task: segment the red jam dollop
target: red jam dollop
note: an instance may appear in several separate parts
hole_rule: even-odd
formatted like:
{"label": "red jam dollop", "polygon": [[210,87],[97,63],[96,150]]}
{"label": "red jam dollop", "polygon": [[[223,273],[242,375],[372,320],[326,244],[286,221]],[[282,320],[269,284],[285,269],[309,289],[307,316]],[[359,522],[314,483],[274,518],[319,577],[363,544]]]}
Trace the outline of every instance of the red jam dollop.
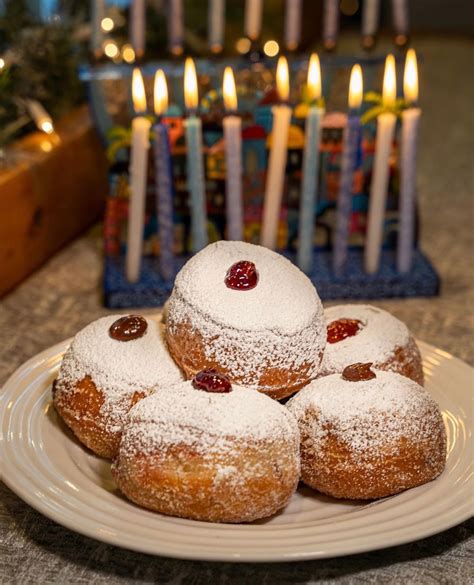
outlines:
{"label": "red jam dollop", "polygon": [[256,287],[258,280],[258,274],[254,262],[243,260],[232,265],[227,272],[225,279],[225,283],[228,288],[239,290],[250,290]]}
{"label": "red jam dollop", "polygon": [[362,322],[358,320],[344,318],[331,322],[327,327],[327,342],[333,344],[341,341],[349,337],[355,336],[362,327]]}
{"label": "red jam dollop", "polygon": [[109,336],[114,339],[120,341],[125,342],[137,339],[143,336],[147,330],[148,324],[144,317],[137,315],[129,315],[118,319],[109,327]]}
{"label": "red jam dollop", "polygon": [[195,389],[213,393],[228,393],[232,391],[232,387],[228,378],[214,369],[207,369],[198,373],[192,380],[192,385]]}
{"label": "red jam dollop", "polygon": [[342,373],[342,377],[344,380],[353,382],[364,381],[376,378],[376,374],[371,370],[372,362],[368,363],[356,363],[348,366],[344,369]]}

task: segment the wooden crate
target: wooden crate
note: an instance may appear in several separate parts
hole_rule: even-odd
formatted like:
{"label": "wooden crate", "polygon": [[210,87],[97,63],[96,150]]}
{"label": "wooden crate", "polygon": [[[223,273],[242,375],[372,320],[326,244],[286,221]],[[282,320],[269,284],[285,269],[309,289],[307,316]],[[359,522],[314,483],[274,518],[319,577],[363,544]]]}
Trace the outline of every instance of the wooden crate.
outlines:
{"label": "wooden crate", "polygon": [[107,178],[107,163],[103,147],[97,135],[86,106],[76,110],[57,124],[57,133],[50,136],[40,132],[33,133],[13,145],[9,152],[15,164],[0,170],[0,297],[10,290],[40,266],[51,256],[101,217],[108,189]]}

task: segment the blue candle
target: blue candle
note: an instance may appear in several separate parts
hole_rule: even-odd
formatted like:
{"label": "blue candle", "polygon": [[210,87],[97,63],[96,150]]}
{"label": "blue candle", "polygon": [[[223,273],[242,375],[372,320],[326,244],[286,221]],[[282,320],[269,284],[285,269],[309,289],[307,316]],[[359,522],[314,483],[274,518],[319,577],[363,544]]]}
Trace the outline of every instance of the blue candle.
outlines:
{"label": "blue candle", "polygon": [[356,164],[360,132],[360,122],[358,112],[362,102],[363,86],[362,71],[360,65],[356,65],[352,68],[349,92],[349,104],[350,112],[345,130],[341,165],[339,189],[337,207],[336,228],[334,240],[333,263],[333,270],[338,277],[342,274],[346,265],[349,233],[349,226],[352,209],[353,177]]}
{"label": "blue candle", "polygon": [[192,251],[197,252],[206,246],[208,242],[205,184],[205,179],[203,161],[202,130],[201,120],[194,113],[198,105],[198,98],[197,77],[194,63],[191,58],[187,58],[185,65],[184,83],[185,87],[185,103],[190,114],[185,123],[185,130],[187,153],[187,167],[188,189],[190,196]]}
{"label": "blue candle", "polygon": [[[299,267],[306,273],[310,273],[313,265],[314,241],[314,232],[315,214],[318,194],[319,152],[321,129],[321,119],[325,111],[316,105],[312,105],[309,109],[305,126],[305,142],[302,171],[303,175],[300,203],[297,261]],[[319,59],[317,55],[312,54],[308,70],[308,88],[309,96],[314,102],[321,97],[321,80]]]}
{"label": "blue candle", "polygon": [[162,70],[158,70],[155,77],[154,95],[155,113],[158,117],[158,122],[153,126],[154,141],[155,185],[157,202],[158,222],[160,249],[159,265],[161,274],[165,280],[171,279],[174,275],[173,240],[173,183],[172,166],[168,128],[161,120],[161,117],[168,107],[168,95],[165,75]]}

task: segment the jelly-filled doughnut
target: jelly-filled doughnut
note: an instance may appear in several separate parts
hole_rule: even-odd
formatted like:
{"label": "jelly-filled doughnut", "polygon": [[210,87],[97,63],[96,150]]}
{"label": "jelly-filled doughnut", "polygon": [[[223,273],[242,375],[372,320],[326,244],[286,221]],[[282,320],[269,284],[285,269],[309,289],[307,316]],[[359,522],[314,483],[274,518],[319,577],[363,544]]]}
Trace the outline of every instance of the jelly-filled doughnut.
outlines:
{"label": "jelly-filled doughnut", "polygon": [[80,441],[98,455],[111,458],[116,454],[121,434],[123,420],[131,406],[141,399],[162,387],[181,381],[184,377],[169,354],[164,337],[163,326],[150,319],[137,315],[121,316],[115,315],[105,317],[93,322],[77,333],[64,357],[56,380],[53,386],[53,399],[56,410]]}
{"label": "jelly-filled doughnut", "polygon": [[373,369],[370,363],[360,363],[347,366],[341,374],[334,374],[312,381],[285,405],[297,418],[301,435],[301,479],[309,486],[321,492],[337,498],[358,499],[373,499],[391,495],[427,482],[437,477],[444,469],[446,457],[446,439],[445,428],[439,408],[428,392],[410,379],[395,373]]}
{"label": "jelly-filled doughnut", "polygon": [[330,307],[325,309],[325,315],[327,327],[327,343],[320,370],[321,376],[337,373],[341,373],[346,366],[356,362],[372,362],[375,368],[399,373],[423,386],[424,380],[421,356],[418,346],[405,324],[384,310],[372,306],[364,305],[347,304]]}
{"label": "jelly-filled doughnut", "polygon": [[226,375],[234,383],[255,388],[275,398],[289,396],[317,376],[325,344],[326,333],[321,302],[311,281],[296,267],[281,255],[263,247],[241,242],[220,241],[208,246],[189,260],[177,276],[174,288],[168,304],[166,332],[169,349],[175,360],[189,379],[205,368],[214,368]]}
{"label": "jelly-filled doughnut", "polygon": [[285,505],[295,490],[299,479],[299,433],[295,418],[284,406],[255,390],[234,385],[214,370],[208,370],[197,374],[193,381],[187,381],[167,390],[163,390],[141,401],[131,409],[124,430],[118,455],[112,466],[112,473],[121,491],[131,500],[139,505],[168,515],[214,522],[248,522],[273,515]]}

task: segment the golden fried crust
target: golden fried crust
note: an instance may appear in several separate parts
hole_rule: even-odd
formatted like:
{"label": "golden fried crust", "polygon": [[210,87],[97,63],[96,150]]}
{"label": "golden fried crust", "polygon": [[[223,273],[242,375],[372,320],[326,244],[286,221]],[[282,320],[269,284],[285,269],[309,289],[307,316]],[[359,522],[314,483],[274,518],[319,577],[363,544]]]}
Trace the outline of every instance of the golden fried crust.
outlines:
{"label": "golden fried crust", "polygon": [[[95,384],[90,377],[87,376],[74,384],[63,383],[59,386],[56,381],[53,385],[53,402],[56,410],[66,424],[81,442],[98,456],[111,459],[116,456],[122,433],[121,428],[117,428],[117,421],[112,421],[110,414],[104,413],[102,408],[105,401],[104,393]],[[132,396],[128,395],[123,398],[123,406],[126,412],[135,404],[147,394],[141,392],[135,392]]]}
{"label": "golden fried crust", "polygon": [[[306,431],[313,424],[301,425],[301,480],[314,489],[336,498],[369,500],[393,495],[407,489],[421,485],[434,479],[441,474],[445,466],[446,456],[446,437],[443,423],[440,416],[439,424],[428,432],[424,441],[411,441],[404,437],[394,442],[387,438],[387,443],[373,455],[357,453],[339,438],[330,424],[325,427],[326,437],[321,447],[315,450],[312,438]],[[315,416],[314,411],[308,411],[307,417]]]}
{"label": "golden fried crust", "polygon": [[417,382],[420,386],[424,386],[424,376],[420,351],[413,337],[411,335],[409,341],[405,347],[396,347],[392,358],[383,364],[377,364],[377,369],[396,372]]}
{"label": "golden fried crust", "polygon": [[122,446],[118,457],[112,467],[112,473],[120,489],[130,500],[143,507],[168,515],[205,521],[234,523],[251,521],[271,516],[286,505],[297,487],[299,475],[299,462],[297,457],[290,453],[282,441],[264,443],[257,445],[244,445],[220,462],[218,454],[214,457],[201,454],[190,446],[185,444],[172,445],[147,454]]}
{"label": "golden fried crust", "polygon": [[[223,364],[216,360],[206,356],[205,348],[207,347],[206,342],[200,332],[193,328],[187,323],[177,323],[171,328],[167,328],[166,335],[169,350],[175,361],[185,374],[187,379],[191,379],[199,372],[207,368],[213,368],[228,376],[232,383],[243,385],[248,385],[248,381],[242,376],[237,376],[228,371]],[[312,365],[308,363],[304,363],[298,368],[285,369],[273,367],[269,364],[262,364],[263,373],[259,378],[259,391],[275,399],[279,400],[292,395],[308,383],[311,379],[308,373]],[[322,358],[322,351],[318,358],[320,362]]]}

